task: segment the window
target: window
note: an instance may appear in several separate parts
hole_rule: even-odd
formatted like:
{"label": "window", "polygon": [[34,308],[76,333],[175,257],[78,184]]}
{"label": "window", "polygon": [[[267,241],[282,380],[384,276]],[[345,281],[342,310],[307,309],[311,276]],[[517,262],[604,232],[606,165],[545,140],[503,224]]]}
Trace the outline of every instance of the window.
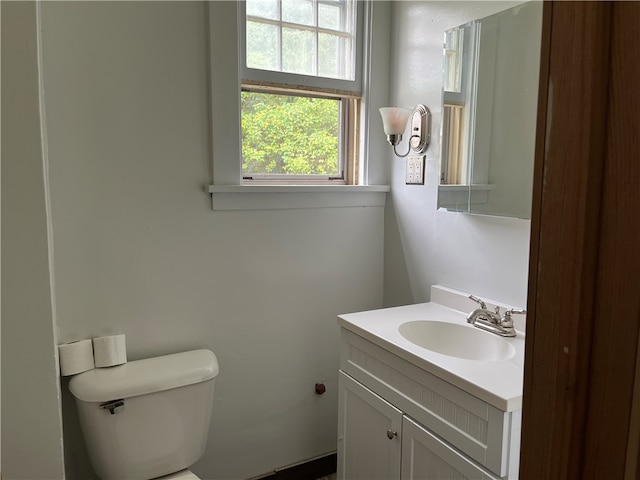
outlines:
{"label": "window", "polygon": [[327,183],[358,184],[358,141],[361,89],[361,44],[357,20],[362,14],[355,0],[246,0],[240,14],[241,78],[242,169],[243,183]]}

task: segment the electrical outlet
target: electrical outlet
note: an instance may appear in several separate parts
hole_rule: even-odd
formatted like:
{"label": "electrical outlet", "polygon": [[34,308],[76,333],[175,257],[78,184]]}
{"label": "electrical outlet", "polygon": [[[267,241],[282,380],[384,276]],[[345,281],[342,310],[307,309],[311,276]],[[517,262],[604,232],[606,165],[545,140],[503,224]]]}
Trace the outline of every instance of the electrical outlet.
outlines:
{"label": "electrical outlet", "polygon": [[412,159],[412,157],[410,157],[406,159],[406,184],[413,184],[414,182],[414,175],[415,165]]}
{"label": "electrical outlet", "polygon": [[406,163],[406,184],[413,184],[424,185],[424,176],[425,156],[412,156],[407,158]]}

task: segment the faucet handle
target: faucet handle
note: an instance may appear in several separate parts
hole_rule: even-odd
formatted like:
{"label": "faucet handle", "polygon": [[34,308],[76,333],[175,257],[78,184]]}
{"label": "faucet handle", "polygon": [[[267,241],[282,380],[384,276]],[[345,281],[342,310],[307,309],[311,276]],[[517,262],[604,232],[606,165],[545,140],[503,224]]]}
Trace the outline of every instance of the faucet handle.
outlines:
{"label": "faucet handle", "polygon": [[522,309],[509,309],[505,311],[504,316],[501,321],[502,326],[506,328],[513,328],[513,320],[511,316],[513,314],[519,314],[523,315],[526,314],[526,310]]}
{"label": "faucet handle", "polygon": [[479,299],[481,298],[476,297],[473,295],[469,295],[469,297],[468,298],[478,303],[482,309],[486,309],[486,305],[483,300]]}

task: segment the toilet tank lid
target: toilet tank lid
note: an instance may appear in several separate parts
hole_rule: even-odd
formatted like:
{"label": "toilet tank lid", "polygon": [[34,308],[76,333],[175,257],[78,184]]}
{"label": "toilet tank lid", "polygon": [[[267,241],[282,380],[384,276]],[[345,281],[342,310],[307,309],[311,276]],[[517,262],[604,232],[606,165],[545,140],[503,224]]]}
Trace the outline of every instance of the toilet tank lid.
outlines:
{"label": "toilet tank lid", "polygon": [[133,361],[118,366],[106,368],[97,368],[72,377],[69,383],[69,388],[72,394],[80,400],[88,402],[101,402],[147,394],[207,381],[216,377],[219,371],[218,362],[214,353],[206,349],[202,349]]}

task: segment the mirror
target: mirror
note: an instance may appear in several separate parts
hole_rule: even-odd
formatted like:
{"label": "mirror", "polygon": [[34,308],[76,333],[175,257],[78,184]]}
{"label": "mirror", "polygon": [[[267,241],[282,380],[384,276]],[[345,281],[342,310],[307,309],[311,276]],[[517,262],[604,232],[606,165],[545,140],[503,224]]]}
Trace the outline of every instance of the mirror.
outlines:
{"label": "mirror", "polygon": [[446,31],[444,41],[444,68],[441,134],[440,183],[438,191],[438,207],[453,211],[530,219],[534,160],[542,17],[542,2],[532,1]]}

